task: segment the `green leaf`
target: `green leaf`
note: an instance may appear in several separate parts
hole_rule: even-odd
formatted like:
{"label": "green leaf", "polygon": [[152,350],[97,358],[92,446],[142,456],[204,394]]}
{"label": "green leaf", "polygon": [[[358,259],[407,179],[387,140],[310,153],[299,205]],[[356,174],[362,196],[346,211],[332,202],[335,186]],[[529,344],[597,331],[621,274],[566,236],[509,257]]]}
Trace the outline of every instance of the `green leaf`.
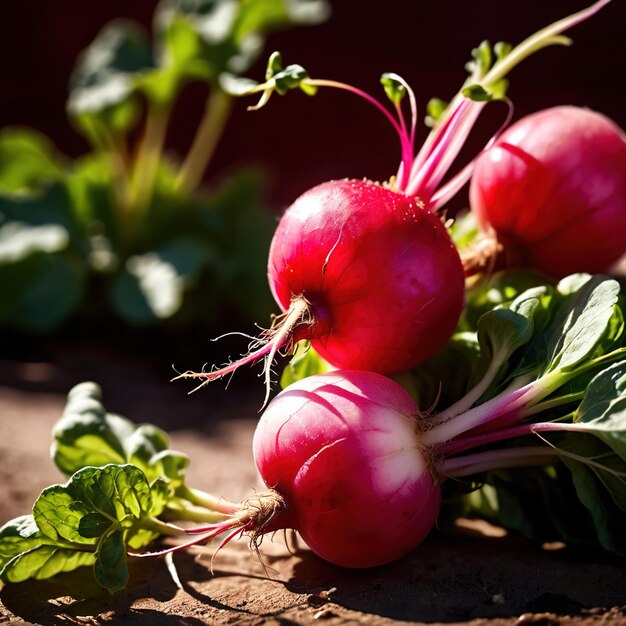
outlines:
{"label": "green leaf", "polygon": [[249,95],[261,92],[261,97],[257,104],[249,107],[248,110],[257,110],[265,106],[274,92],[284,95],[291,90],[299,88],[309,95],[314,95],[317,90],[316,86],[305,82],[309,77],[307,72],[302,66],[295,64],[284,67],[281,54],[277,50],[270,55],[267,63],[265,75],[265,80],[264,84],[250,83],[249,91],[242,91],[243,83],[233,79],[228,73],[222,81],[222,85],[226,90],[234,86],[234,91],[229,91],[230,95]]}
{"label": "green leaf", "polygon": [[621,361],[610,366],[599,373],[590,382],[584,397],[573,418],[574,423],[584,426],[585,430],[593,434],[602,440],[622,458],[626,461],[626,361]]}
{"label": "green leaf", "polygon": [[552,373],[552,382],[566,382],[558,377],[557,372],[574,374],[578,366],[583,367],[588,359],[603,353],[614,344],[619,332],[619,321],[621,314],[616,312],[619,287],[616,281],[602,276],[590,276],[586,274],[576,274],[561,280],[558,284],[551,306],[552,318],[543,332],[536,335],[525,352],[516,371],[518,375],[533,372],[538,378]]}
{"label": "green leaf", "polygon": [[168,443],[168,438],[165,432],[150,424],[138,426],[132,435],[124,442],[126,457],[128,462],[139,467],[145,474],[149,482],[161,477],[169,479],[171,487],[174,489],[183,484],[186,470],[189,464],[189,458],[185,454],[167,449]]}
{"label": "green leaf", "polygon": [[239,315],[244,314],[253,322],[267,319],[275,307],[267,282],[267,253],[276,225],[276,219],[260,201],[262,179],[258,172],[253,170],[243,170],[226,181],[215,194],[198,199],[196,210],[206,237],[212,242],[215,253],[214,260],[208,268],[211,272],[210,281],[199,296],[206,299],[204,309],[206,317],[215,310],[215,302],[219,302],[222,310],[237,311]]}
{"label": "green leaf", "polygon": [[585,467],[585,470],[591,472],[609,496],[613,503],[621,512],[626,513],[626,464],[623,459],[604,443],[594,436],[568,433],[558,445],[560,451],[568,453],[563,458],[563,462],[567,465],[577,464]]}
{"label": "green leaf", "polygon": [[426,126],[433,128],[439,123],[444,113],[448,106],[449,103],[439,98],[431,98],[427,104],[427,114],[425,121]]}
{"label": "green leaf", "polygon": [[36,524],[32,515],[24,515],[7,522],[0,529],[0,571],[5,566],[7,562],[20,553],[41,545],[42,541],[42,536]]}
{"label": "green leaf", "polygon": [[309,376],[327,372],[336,369],[326,361],[311,347],[309,343],[303,341],[298,344],[294,355],[290,362],[285,368],[281,377],[280,384],[283,389],[297,381]]}
{"label": "green leaf", "polygon": [[513,47],[510,43],[501,41],[495,44],[493,48],[494,52],[495,52],[497,61],[502,61],[512,51]]}
{"label": "green leaf", "polygon": [[512,301],[526,290],[548,284],[545,278],[537,273],[526,270],[506,270],[487,276],[480,277],[477,281],[466,290],[466,307],[459,328],[464,331],[474,332],[477,328],[478,321],[482,315],[496,308]]}
{"label": "green leaf", "polygon": [[129,577],[125,544],[122,531],[118,529],[112,529],[104,535],[98,545],[94,567],[95,576],[97,581],[110,592],[114,593],[126,587]]}
{"label": "green leaf", "polygon": [[186,471],[189,465],[189,457],[182,453],[170,450],[164,450],[151,457],[146,465],[142,468],[149,479],[154,479],[158,477],[163,477],[167,478],[170,485],[174,490],[184,483]]}
{"label": "green leaf", "polygon": [[59,184],[51,184],[36,194],[0,195],[0,300],[0,324],[23,329],[42,331],[52,329],[69,315],[81,301],[84,284],[84,267],[79,253],[84,243],[82,235],[74,220],[66,190]]}
{"label": "green leaf", "polygon": [[[171,499],[174,492],[173,487],[171,482],[160,477],[153,481],[151,485],[152,507],[149,514],[153,517],[156,517],[162,513],[165,507]],[[134,545],[133,545],[133,547],[139,547]]]}
{"label": "green leaf", "polygon": [[562,280],[557,287],[558,291],[566,297],[548,331],[547,352],[549,360],[546,373],[557,369],[565,371],[570,370],[592,354],[606,335],[612,320],[620,289],[617,281],[601,276],[575,275]]}
{"label": "green leaf", "polygon": [[185,454],[167,449],[169,443],[167,434],[162,430],[150,424],[138,425],[123,417],[106,412],[102,402],[102,391],[96,383],[86,382],[76,386],[69,392],[67,403],[62,416],[53,429],[52,453],[55,465],[68,476],[87,466],[101,467],[110,464],[131,464],[139,468],[150,483],[161,477],[166,478],[173,489],[183,484],[189,460]]}
{"label": "green leaf", "polygon": [[67,233],[61,226],[54,224],[34,226],[18,222],[10,222],[0,227],[0,305],[0,325],[31,331],[49,331],[68,317],[81,301],[84,287],[84,277],[82,269],[71,255],[65,254],[68,243]]}
{"label": "green leaf", "polygon": [[478,84],[472,84],[462,89],[462,94],[467,98],[473,101],[480,102],[487,102],[493,100],[493,94],[485,89],[485,88]]}
{"label": "green leaf", "polygon": [[84,537],[80,532],[80,525],[82,517],[93,511],[87,505],[79,500],[67,490],[67,485],[52,485],[41,492],[33,507],[33,516],[38,527],[45,536],[56,542],[63,540],[86,545],[91,545],[95,543],[94,537]]}
{"label": "green leaf", "polygon": [[19,193],[39,192],[46,183],[61,180],[64,164],[56,153],[55,149],[49,139],[35,130],[24,128],[8,128],[0,129],[0,193],[10,194]]}
{"label": "green leaf", "polygon": [[399,106],[402,100],[406,95],[407,91],[405,82],[401,77],[394,73],[384,73],[381,78],[380,81],[388,98],[396,107]]}
{"label": "green leaf", "polygon": [[465,508],[462,512],[465,516],[478,516],[492,520],[508,529],[518,532],[534,540],[541,541],[549,541],[560,540],[575,544],[590,545],[598,545],[597,535],[585,508],[579,500],[571,479],[571,474],[561,462],[552,466],[493,471],[486,474],[481,488],[462,498]]}
{"label": "green leaf", "polygon": [[78,531],[80,536],[87,538],[95,538],[100,537],[111,528],[113,521],[100,513],[96,512],[85,514],[80,520]]}
{"label": "green leaf", "polygon": [[164,48],[162,52],[161,65],[165,67],[173,67],[186,74],[194,73],[194,65],[202,75],[206,70],[201,62],[202,55],[204,54],[202,38],[197,30],[188,20],[183,17],[176,15],[172,20],[169,26],[163,33],[163,44]]}
{"label": "green leaf", "polygon": [[228,94],[235,97],[240,97],[256,93],[255,89],[259,86],[259,82],[243,77],[238,76],[224,71],[219,78],[219,84],[222,90]]}
{"label": "green leaf", "polygon": [[37,225],[38,226],[16,221],[12,221],[0,226],[0,265],[18,264],[38,253],[48,254],[63,251],[67,249],[69,241],[68,233],[63,227],[57,224]]}
{"label": "green leaf", "polygon": [[452,223],[447,229],[455,245],[460,252],[470,247],[476,240],[481,233],[481,229],[478,225],[476,218],[475,213],[471,211],[465,211],[458,214]]}
{"label": "green leaf", "polygon": [[448,406],[458,400],[477,382],[481,375],[479,367],[480,359],[480,351],[476,333],[466,332],[457,332],[443,349],[438,352],[435,356],[413,369],[394,376],[395,380],[405,388],[415,399],[421,410],[425,411],[435,407],[439,408]]}
{"label": "green leaf", "polygon": [[[94,513],[106,518],[117,528],[130,527],[134,521],[149,513],[152,507],[150,486],[145,476],[141,470],[131,465],[108,465],[101,468],[86,467],[76,472],[64,485],[54,485],[43,490],[33,506],[33,516],[42,533],[56,541],[63,539],[79,543],[94,544]],[[92,516],[85,522],[81,521],[88,515]],[[81,534],[81,529],[86,531],[87,535]]]}
{"label": "green leaf", "polygon": [[178,239],[150,252],[130,257],[121,272],[117,275],[113,284],[111,295],[114,306],[118,314],[128,322],[135,325],[147,324],[170,318],[181,309],[186,292],[193,286],[201,271],[212,258],[202,243],[190,237]]}
{"label": "green leaf", "polygon": [[114,197],[113,190],[116,183],[109,155],[100,153],[92,153],[74,161],[71,168],[67,171],[65,181],[73,214],[87,238],[85,249],[85,255],[91,267],[97,271],[109,271],[115,268],[118,262],[118,252],[121,246],[121,236],[118,209]]}
{"label": "green leaf", "polygon": [[98,467],[113,463],[121,464],[128,462],[123,442],[131,437],[136,427],[132,422],[116,415],[107,414],[101,402],[101,391],[99,386],[94,383],[83,383],[76,386],[70,391],[65,409],[60,419],[53,428],[53,437],[52,454],[54,462],[61,471],[68,476],[88,465]]}
{"label": "green leaf", "polygon": [[117,126],[117,130],[125,130],[128,126],[128,119],[122,115],[123,123],[111,124],[113,116],[120,114],[115,112],[116,107],[125,105],[135,88],[134,82],[136,75],[147,72],[155,67],[147,37],[137,25],[128,21],[119,20],[110,23],[102,29],[95,40],[80,54],[70,80],[70,94],[67,107],[71,115],[78,116],[87,113],[103,114],[105,125]]}
{"label": "green leaf", "polygon": [[535,323],[538,319],[541,329],[541,319],[545,317],[545,313],[551,298],[550,288],[546,286],[539,286],[525,291],[506,306],[494,309],[484,314],[478,321],[478,338],[481,348],[481,353],[488,363],[495,359],[504,364],[516,350],[530,341],[535,332]]}
{"label": "green leaf", "polygon": [[626,518],[626,464],[598,440],[591,436],[574,435],[570,433],[559,444],[559,448],[569,454],[561,458],[572,474],[572,479],[578,498],[589,512],[600,545],[606,549],[617,554],[626,555],[626,538],[623,531]]}
{"label": "green leaf", "polygon": [[329,4],[320,0],[198,0],[161,0],[156,10],[155,19],[157,35],[157,48],[161,51],[162,65],[176,67],[177,74],[184,75],[190,72],[216,83],[223,73],[238,75],[248,70],[258,57],[264,45],[266,34],[297,24],[315,24],[325,20],[329,13]]}
{"label": "green leaf", "polygon": [[49,544],[42,544],[18,554],[8,562],[0,571],[0,580],[5,582],[18,583],[32,578],[40,580],[50,578],[60,573],[72,571],[83,566],[92,565],[95,561],[95,552],[69,549]]}
{"label": "green leaf", "polygon": [[302,82],[309,77],[308,73],[302,66],[295,64],[290,64],[281,71],[274,74],[272,78],[276,91],[281,95],[285,94],[289,91],[298,88],[302,88]]}
{"label": "green leaf", "polygon": [[292,25],[310,25],[322,23],[327,20],[330,14],[330,4],[324,0],[241,0],[240,9],[236,17],[233,32],[236,41],[243,43],[256,33],[268,33]]}
{"label": "green leaf", "polygon": [[492,64],[492,52],[490,43],[486,39],[479,44],[479,46],[471,50],[472,60],[466,64],[466,70],[471,74],[470,79],[474,81],[483,77],[489,70]]}

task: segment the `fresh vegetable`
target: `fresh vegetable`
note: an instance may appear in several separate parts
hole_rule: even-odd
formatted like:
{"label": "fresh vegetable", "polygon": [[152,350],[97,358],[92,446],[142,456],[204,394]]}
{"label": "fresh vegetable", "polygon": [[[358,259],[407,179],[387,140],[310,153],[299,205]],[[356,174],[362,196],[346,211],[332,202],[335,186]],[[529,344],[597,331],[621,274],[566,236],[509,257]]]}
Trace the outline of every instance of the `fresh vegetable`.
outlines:
{"label": "fresh vegetable", "polygon": [[440,503],[440,492],[429,457],[425,456],[416,433],[418,408],[413,399],[396,383],[380,375],[356,370],[333,372],[305,378],[284,390],[265,411],[256,429],[253,444],[255,462],[264,481],[277,495],[278,503],[270,526],[296,528],[311,549],[330,562],[349,567],[366,567],[391,561],[403,555],[423,540],[436,521]]}
{"label": "fresh vegetable", "polygon": [[[261,98],[255,109],[264,106],[275,91],[281,94],[296,88],[313,95],[321,86],[349,90],[370,102],[389,119],[400,139],[402,158],[397,174],[385,185],[356,181],[330,181],[303,194],[285,213],[273,238],[268,262],[270,286],[282,313],[277,324],[254,344],[247,356],[218,369],[200,372],[186,371],[176,378],[202,379],[201,386],[235,371],[238,367],[265,358],[267,399],[273,358],[281,348],[290,351],[299,340],[310,341],[320,354],[335,367],[393,373],[416,365],[437,352],[451,336],[462,306],[463,288],[458,261],[435,213],[469,180],[474,160],[444,184],[443,181],[487,101],[503,98],[506,90],[505,75],[531,53],[548,45],[570,43],[560,33],[593,15],[610,1],[601,1],[536,33],[514,48],[500,42],[493,49],[497,60],[493,63],[491,46],[486,42],[474,51],[468,80],[448,106],[430,106],[434,127],[421,149],[415,154],[417,111],[414,94],[406,82],[397,74],[384,74],[381,81],[398,119],[380,103],[357,88],[334,81],[312,79],[300,65],[283,66],[281,55],[275,52],[269,59],[264,84],[231,79],[222,82],[225,88],[240,95],[261,93]],[[408,95],[411,118],[408,124],[401,104]]]}
{"label": "fresh vegetable", "polygon": [[273,238],[269,260],[269,278],[274,296],[284,311],[282,320],[269,332],[265,344],[246,358],[222,369],[201,375],[208,380],[226,375],[241,365],[267,354],[269,364],[278,350],[298,340],[309,340],[333,366],[392,372],[408,368],[435,354],[448,340],[455,328],[462,310],[464,295],[464,276],[458,253],[439,218],[423,210],[418,203],[405,196],[371,183],[345,180],[327,183],[314,188],[300,197],[284,215]]}
{"label": "fresh vegetable", "polygon": [[[492,236],[502,248],[502,254],[510,264],[533,267],[555,277],[561,277],[577,271],[595,272],[604,270],[626,253],[626,141],[623,131],[605,116],[587,109],[570,106],[558,106],[525,117],[506,130],[491,148],[478,158],[471,181],[469,202],[481,229]],[[471,259],[471,253],[464,256],[467,264]]]}
{"label": "fresh vegetable", "polygon": [[[465,327],[434,360],[402,375],[403,386],[380,374],[357,370],[312,374],[288,386],[272,401],[261,418],[253,442],[254,460],[268,489],[236,504],[186,486],[187,457],[167,449],[165,433],[149,425],[138,426],[103,409],[97,385],[83,383],[70,393],[66,411],[54,430],[53,458],[69,481],[45,489],[35,503],[32,515],[9,521],[0,531],[0,580],[8,582],[47,577],[85,565],[92,565],[97,580],[113,592],[126,584],[128,556],[164,555],[223,534],[221,545],[246,532],[257,546],[263,535],[284,528],[296,528],[313,551],[335,564],[352,567],[368,567],[396,559],[420,544],[438,519],[443,493],[456,512],[478,512],[543,539],[531,522],[540,517],[548,538],[599,546],[626,556],[623,526],[626,521],[626,339],[618,282],[601,276],[573,275],[555,284],[543,282],[524,290],[518,273],[501,277],[497,288],[502,302],[488,307],[481,298],[469,298],[483,312],[470,330],[472,316],[464,316]],[[439,385],[433,372],[455,373],[467,362],[469,370],[444,406],[437,404]],[[145,547],[159,536],[182,537],[182,543],[155,549]],[[528,485],[535,485],[541,497],[524,517]],[[304,358],[322,368],[323,362],[310,351]],[[183,529],[177,522],[199,521],[200,526]],[[507,514],[519,501],[518,513],[512,520]],[[504,294],[517,291],[512,300]]]}

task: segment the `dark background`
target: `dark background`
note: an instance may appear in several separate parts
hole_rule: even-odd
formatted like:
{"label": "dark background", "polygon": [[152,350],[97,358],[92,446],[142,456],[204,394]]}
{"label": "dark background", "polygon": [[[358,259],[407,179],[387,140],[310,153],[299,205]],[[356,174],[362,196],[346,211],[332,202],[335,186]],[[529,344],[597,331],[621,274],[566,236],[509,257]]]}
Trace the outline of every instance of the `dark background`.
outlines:
{"label": "dark background", "polygon": [[[281,50],[287,62],[302,63],[314,77],[343,80],[383,98],[378,79],[383,71],[395,71],[414,87],[421,114],[431,96],[450,98],[465,78],[464,66],[472,48],[485,38],[515,43],[553,21],[588,6],[590,0],[526,0],[516,3],[499,0],[439,0],[433,3],[419,0],[388,0],[379,3],[360,0],[334,0],[332,19],[322,26],[302,27],[270,36],[267,51]],[[244,111],[248,102],[239,102],[207,176],[211,181],[242,164],[258,163],[268,172],[267,193],[271,205],[279,212],[300,193],[315,184],[331,178],[354,177],[384,180],[395,172],[399,159],[398,143],[390,126],[371,106],[349,94],[325,89],[312,99],[300,93],[273,99],[269,107],[254,114]],[[68,78],[78,53],[93,40],[99,29],[111,19],[123,16],[137,20],[149,28],[156,0],[25,0],[3,3],[0,28],[0,125],[29,125],[52,137],[61,151],[75,157],[87,149],[81,137],[72,129],[64,113]],[[588,106],[606,113],[624,128],[626,124],[623,90],[626,65],[626,1],[615,0],[593,18],[568,32],[575,44],[569,48],[557,46],[539,52],[512,72],[509,94],[515,105],[515,118],[548,106],[568,103]],[[168,139],[168,148],[182,154],[188,146],[200,116],[205,95],[202,87],[190,84],[176,110]],[[494,104],[470,141],[470,151],[478,149],[503,120],[504,108]],[[249,73],[255,78],[263,76],[263,61]]]}

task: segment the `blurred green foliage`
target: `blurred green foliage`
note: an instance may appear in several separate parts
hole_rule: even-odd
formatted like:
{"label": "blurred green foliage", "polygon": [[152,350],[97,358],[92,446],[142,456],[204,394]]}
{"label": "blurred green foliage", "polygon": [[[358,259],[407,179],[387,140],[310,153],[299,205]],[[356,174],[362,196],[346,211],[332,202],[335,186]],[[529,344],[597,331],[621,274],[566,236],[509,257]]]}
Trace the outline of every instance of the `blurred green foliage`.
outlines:
{"label": "blurred green foliage", "polygon": [[[0,326],[29,331],[51,331],[70,316],[104,308],[133,325],[147,325],[171,319],[212,321],[233,310],[258,321],[272,307],[266,281],[266,255],[275,222],[261,201],[261,173],[250,170],[238,172],[216,189],[204,190],[199,185],[230,114],[231,98],[219,85],[224,80],[235,79],[257,59],[269,32],[298,24],[322,22],[329,14],[325,0],[161,0],[156,7],[152,38],[137,24],[119,19],[104,27],[89,47],[80,54],[71,77],[67,109],[71,121],[90,143],[91,151],[75,161],[59,154],[50,140],[32,129],[4,128],[0,136]],[[210,86],[205,111],[187,155],[178,162],[164,156],[165,140],[171,122],[170,115],[184,85],[194,80]]]}

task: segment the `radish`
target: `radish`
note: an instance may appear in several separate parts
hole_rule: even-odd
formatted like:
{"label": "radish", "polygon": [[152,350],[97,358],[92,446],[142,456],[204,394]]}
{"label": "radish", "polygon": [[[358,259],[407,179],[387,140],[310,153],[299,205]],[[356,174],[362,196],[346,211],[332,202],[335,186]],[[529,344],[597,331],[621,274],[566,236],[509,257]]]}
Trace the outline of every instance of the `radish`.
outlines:
{"label": "radish", "polygon": [[253,439],[253,452],[257,467],[266,485],[279,494],[282,500],[276,519],[269,522],[275,527],[297,528],[306,543],[316,554],[335,564],[351,567],[368,567],[394,560],[421,542],[434,525],[440,507],[440,490],[435,476],[431,473],[429,460],[420,446],[416,418],[419,412],[413,399],[395,382],[378,374],[360,371],[341,371],[305,378],[282,392],[268,407],[258,425]]}
{"label": "radish", "polygon": [[[398,118],[376,100],[360,90],[340,82],[310,78],[302,66],[283,67],[281,56],[276,52],[269,58],[265,83],[251,85],[247,80],[238,95],[260,93],[261,98],[254,110],[264,105],[275,91],[281,94],[297,87],[312,95],[320,86],[344,89],[366,99],[387,117],[400,138],[402,159],[396,175],[383,185],[362,181],[341,180],[324,183],[303,194],[283,215],[271,245],[268,269],[271,290],[282,311],[275,325],[251,345],[250,353],[239,360],[209,372],[184,372],[175,378],[203,378],[199,387],[235,371],[239,367],[265,358],[266,401],[269,396],[271,365],[279,350],[290,351],[298,341],[307,340],[331,365],[343,369],[365,369],[383,373],[398,372],[414,366],[434,355],[451,337],[464,303],[464,273],[460,258],[436,212],[468,182],[475,161],[443,182],[487,100],[504,97],[504,76],[527,56],[547,45],[569,43],[560,33],[596,13],[611,0],[600,0],[588,8],[548,26],[512,49],[501,43],[493,47],[498,60],[492,65],[492,49],[486,42],[474,50],[469,79],[443,112],[419,152],[414,149],[417,119],[415,96],[406,82],[396,74],[384,74],[381,81]],[[411,123],[407,123],[401,102],[408,95]],[[241,81],[235,81],[235,89],[241,88]]]}
{"label": "radish", "polygon": [[477,160],[470,186],[470,204],[480,227],[497,239],[510,262],[537,268],[547,274],[558,278],[578,271],[601,272],[626,253],[626,141],[622,130],[605,116],[587,109],[571,106],[558,106],[527,116],[508,128],[490,149]]}
{"label": "radish", "polygon": [[224,533],[226,537],[220,548],[233,538],[245,532],[251,536],[255,546],[265,534],[284,529],[296,529],[314,552],[328,561],[341,566],[359,568],[375,566],[395,560],[419,544],[431,530],[439,512],[441,496],[437,477],[428,451],[420,445],[417,406],[411,396],[397,383],[379,374],[355,370],[328,373],[305,378],[281,392],[268,406],[257,425],[253,441],[255,463],[268,490],[244,500],[238,513],[223,521],[192,529],[186,533],[202,535],[190,542],[157,552],[139,553],[135,556],[153,556],[175,551]]}
{"label": "radish", "polygon": [[181,377],[201,376],[206,382],[230,373],[242,365],[266,357],[266,380],[269,388],[269,367],[278,350],[307,339],[321,355],[336,367],[391,373],[406,369],[434,355],[448,341],[456,326],[464,304],[464,273],[458,252],[439,217],[425,210],[417,200],[371,182],[342,180],[322,184],[305,193],[290,207],[281,220],[271,244],[268,270],[271,290],[284,313],[277,324],[262,336],[260,347],[238,361],[216,371],[197,374],[186,372]]}
{"label": "radish", "polygon": [[462,310],[464,295],[464,277],[458,254],[439,218],[427,212],[413,199],[372,183],[344,180],[322,184],[302,195],[291,207],[280,222],[270,248],[269,280],[273,295],[283,310],[294,310],[300,305],[306,312],[306,325],[293,330],[296,339],[311,339],[316,350],[333,365],[344,368],[389,372],[400,371],[432,356],[446,343],[455,328]]}

